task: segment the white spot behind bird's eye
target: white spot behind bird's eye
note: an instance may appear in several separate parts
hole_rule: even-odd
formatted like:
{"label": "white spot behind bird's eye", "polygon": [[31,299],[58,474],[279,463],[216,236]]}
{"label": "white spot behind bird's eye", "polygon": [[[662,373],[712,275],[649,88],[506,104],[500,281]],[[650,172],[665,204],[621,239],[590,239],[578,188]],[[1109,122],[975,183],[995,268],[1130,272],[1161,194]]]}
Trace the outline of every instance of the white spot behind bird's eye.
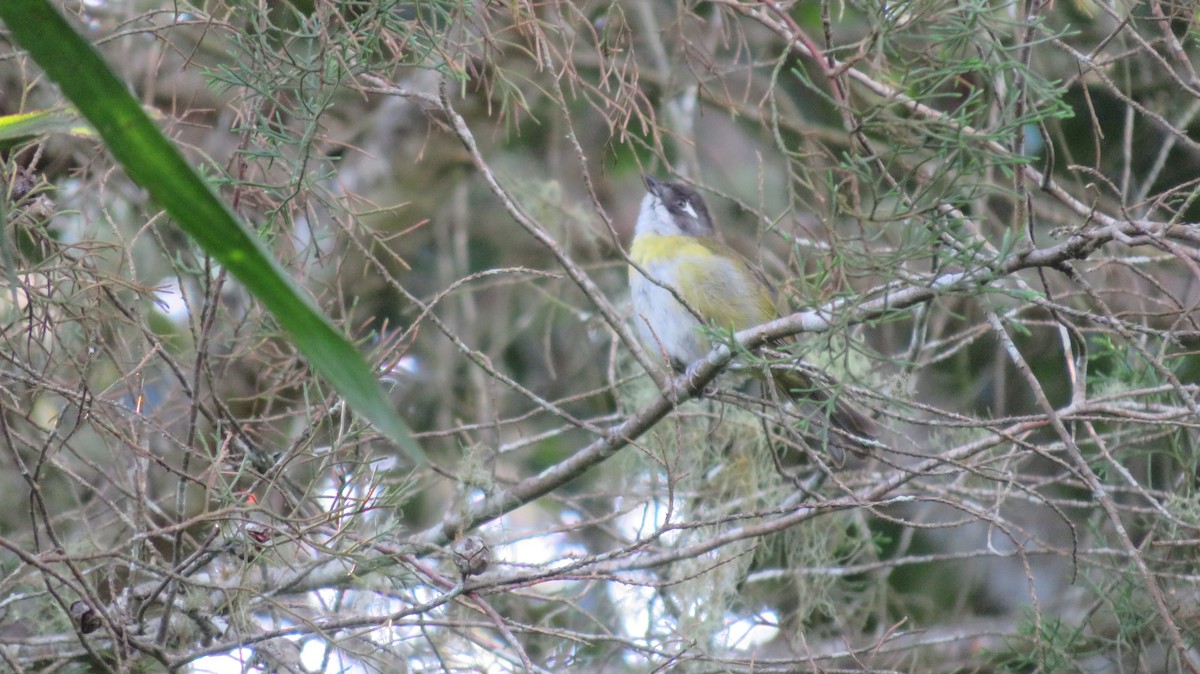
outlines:
{"label": "white spot behind bird's eye", "polygon": [[691,203],[685,200],[682,204],[682,208],[683,212],[687,214],[693,218],[698,219],[697,213]]}

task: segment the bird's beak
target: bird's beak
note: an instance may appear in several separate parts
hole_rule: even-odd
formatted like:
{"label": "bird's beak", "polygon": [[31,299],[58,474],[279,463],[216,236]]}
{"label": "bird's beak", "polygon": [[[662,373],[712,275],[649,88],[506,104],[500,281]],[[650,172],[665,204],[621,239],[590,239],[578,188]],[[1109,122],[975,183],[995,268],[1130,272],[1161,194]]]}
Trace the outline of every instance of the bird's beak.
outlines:
{"label": "bird's beak", "polygon": [[655,195],[659,195],[659,189],[662,183],[650,175],[645,173],[642,177],[648,192]]}

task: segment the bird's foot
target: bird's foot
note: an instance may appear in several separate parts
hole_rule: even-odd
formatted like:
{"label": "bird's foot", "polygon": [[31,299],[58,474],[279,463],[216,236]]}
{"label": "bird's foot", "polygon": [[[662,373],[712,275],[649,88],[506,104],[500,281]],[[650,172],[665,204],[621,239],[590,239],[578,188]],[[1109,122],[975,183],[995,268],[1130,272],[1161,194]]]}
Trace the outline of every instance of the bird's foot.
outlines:
{"label": "bird's foot", "polygon": [[709,364],[708,360],[699,360],[688,365],[684,372],[683,380],[687,389],[697,397],[713,396],[718,390],[714,380],[711,379],[702,386],[698,384],[700,377],[700,370],[705,368]]}

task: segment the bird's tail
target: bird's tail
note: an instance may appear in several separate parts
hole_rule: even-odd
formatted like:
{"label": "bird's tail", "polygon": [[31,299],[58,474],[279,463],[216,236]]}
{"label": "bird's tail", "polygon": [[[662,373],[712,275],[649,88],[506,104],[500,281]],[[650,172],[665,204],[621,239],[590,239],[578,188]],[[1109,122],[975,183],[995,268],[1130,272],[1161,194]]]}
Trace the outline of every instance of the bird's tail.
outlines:
{"label": "bird's tail", "polygon": [[835,382],[808,370],[802,363],[773,366],[771,372],[775,388],[783,400],[791,400],[800,408],[802,418],[810,423],[805,435],[828,449],[831,458],[836,465],[844,465],[847,450],[862,457],[870,456],[871,451],[869,443],[875,438],[874,422],[844,398],[833,393],[839,385]]}

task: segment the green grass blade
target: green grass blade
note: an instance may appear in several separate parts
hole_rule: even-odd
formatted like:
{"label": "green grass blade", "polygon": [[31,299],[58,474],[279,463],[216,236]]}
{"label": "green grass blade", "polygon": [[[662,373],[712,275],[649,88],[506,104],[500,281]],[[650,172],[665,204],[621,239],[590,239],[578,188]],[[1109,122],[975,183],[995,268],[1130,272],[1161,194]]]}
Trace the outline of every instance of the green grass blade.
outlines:
{"label": "green grass blade", "polygon": [[233,274],[270,311],[311,365],[342,395],[348,405],[393,441],[416,462],[425,458],[407,426],[391,408],[375,374],[358,351],[298,289],[258,238],[244,226],[196,173],[174,145],[157,128],[90,43],[83,39],[46,0],[1,0],[0,17],[17,43],[23,47],[94,127],[131,179],[146,189],[184,231]]}
{"label": "green grass blade", "polygon": [[74,109],[64,108],[62,109],[36,111],[10,115],[0,116],[0,141],[10,141],[48,133],[63,133],[80,137],[92,137],[96,135],[87,124],[79,120],[79,114]]}

